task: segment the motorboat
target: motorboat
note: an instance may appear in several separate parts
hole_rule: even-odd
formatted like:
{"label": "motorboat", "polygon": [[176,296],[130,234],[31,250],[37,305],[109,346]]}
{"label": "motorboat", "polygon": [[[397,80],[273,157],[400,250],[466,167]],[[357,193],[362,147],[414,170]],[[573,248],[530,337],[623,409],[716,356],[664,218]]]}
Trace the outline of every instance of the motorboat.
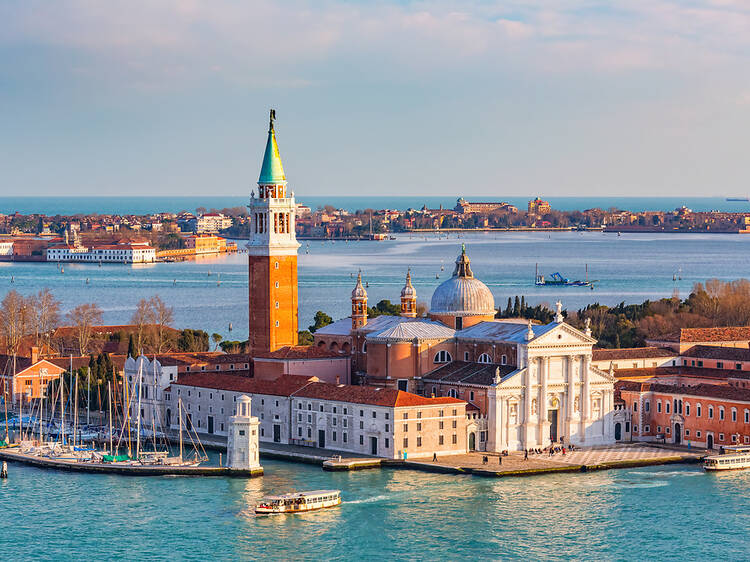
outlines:
{"label": "motorboat", "polygon": [[266,496],[255,508],[255,514],[266,514],[299,513],[321,509],[335,507],[341,504],[340,490],[318,490],[320,491],[300,492],[290,493],[277,496]]}

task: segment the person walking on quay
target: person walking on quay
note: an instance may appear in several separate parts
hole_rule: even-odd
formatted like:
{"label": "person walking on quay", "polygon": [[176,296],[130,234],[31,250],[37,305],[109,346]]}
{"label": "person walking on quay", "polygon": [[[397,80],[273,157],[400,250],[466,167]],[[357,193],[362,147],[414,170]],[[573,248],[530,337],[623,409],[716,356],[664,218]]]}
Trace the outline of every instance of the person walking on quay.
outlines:
{"label": "person walking on quay", "polygon": [[564,446],[562,448],[562,455],[565,455],[566,454],[566,450]]}
{"label": "person walking on quay", "polygon": [[502,455],[499,455],[498,457],[499,461],[499,465],[502,465]]}
{"label": "person walking on quay", "polygon": [[525,449],[524,459],[525,461],[528,460],[528,449]]}
{"label": "person walking on quay", "polygon": [[433,462],[437,462],[437,455],[435,451],[433,454]]}

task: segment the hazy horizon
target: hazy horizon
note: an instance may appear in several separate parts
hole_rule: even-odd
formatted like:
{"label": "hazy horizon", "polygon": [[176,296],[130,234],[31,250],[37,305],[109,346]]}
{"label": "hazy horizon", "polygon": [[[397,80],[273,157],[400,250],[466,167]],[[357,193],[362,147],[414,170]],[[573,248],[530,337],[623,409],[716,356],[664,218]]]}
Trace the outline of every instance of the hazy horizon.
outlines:
{"label": "hazy horizon", "polygon": [[245,196],[257,180],[271,106],[276,108],[278,140],[287,178],[301,196],[379,195],[504,197],[747,196],[746,131],[750,129],[750,6],[738,0],[589,1],[583,0],[438,1],[314,2],[295,0],[283,3],[186,0],[114,0],[100,5],[83,0],[39,1],[9,0],[0,5],[0,121],[0,189],[4,195]]}

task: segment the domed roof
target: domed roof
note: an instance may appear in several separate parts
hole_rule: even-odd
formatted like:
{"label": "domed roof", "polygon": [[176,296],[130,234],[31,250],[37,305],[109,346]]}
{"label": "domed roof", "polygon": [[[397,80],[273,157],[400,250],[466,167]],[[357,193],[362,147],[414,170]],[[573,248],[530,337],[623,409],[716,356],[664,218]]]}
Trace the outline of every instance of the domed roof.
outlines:
{"label": "domed roof", "polygon": [[411,282],[410,270],[408,270],[406,278],[406,283],[401,292],[401,298],[404,299],[406,298],[411,299],[416,299],[416,291]]}
{"label": "domed roof", "polygon": [[351,294],[351,299],[366,299],[367,295],[366,291],[362,284],[361,271],[360,271],[357,278],[357,282]]}
{"label": "domed roof", "polygon": [[454,316],[495,315],[495,307],[494,298],[488,287],[482,282],[474,277],[470,267],[470,261],[465,252],[466,247],[462,246],[462,251],[456,261],[456,266],[452,278],[439,285],[432,295],[430,314],[441,314]]}

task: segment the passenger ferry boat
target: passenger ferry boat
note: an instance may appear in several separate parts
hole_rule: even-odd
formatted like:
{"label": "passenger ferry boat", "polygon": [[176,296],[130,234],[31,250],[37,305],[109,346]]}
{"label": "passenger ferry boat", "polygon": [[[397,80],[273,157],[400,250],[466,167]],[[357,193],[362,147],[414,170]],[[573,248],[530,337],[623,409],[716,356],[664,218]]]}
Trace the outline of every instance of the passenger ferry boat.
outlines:
{"label": "passenger ferry boat", "polygon": [[263,499],[255,508],[255,513],[260,514],[299,513],[337,506],[341,504],[340,490],[320,490],[318,491],[292,493],[276,496],[269,496]]}
{"label": "passenger ferry boat", "polygon": [[724,448],[724,454],[707,456],[704,460],[703,466],[705,470],[710,471],[730,470],[745,469],[750,468],[750,446],[728,446]]}

